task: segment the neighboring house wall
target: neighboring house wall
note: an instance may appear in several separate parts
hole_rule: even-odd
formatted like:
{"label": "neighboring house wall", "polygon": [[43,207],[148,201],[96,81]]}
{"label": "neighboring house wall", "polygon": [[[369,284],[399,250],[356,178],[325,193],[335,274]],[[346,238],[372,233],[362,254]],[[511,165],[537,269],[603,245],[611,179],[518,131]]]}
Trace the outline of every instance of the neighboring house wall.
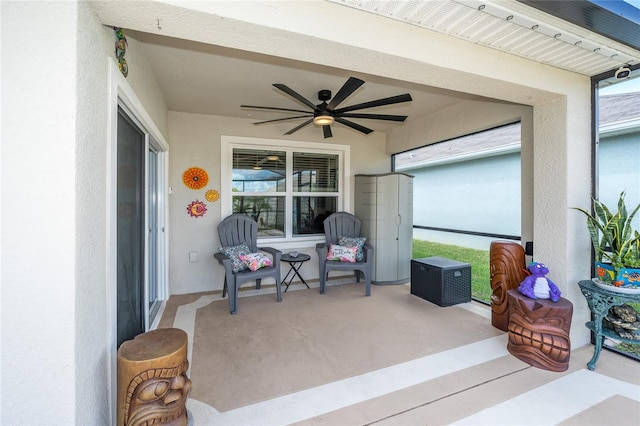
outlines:
{"label": "neighboring house wall", "polygon": [[[634,132],[606,137],[601,137],[599,145],[599,180],[598,184],[599,199],[611,208],[616,208],[620,192],[625,191],[625,200],[628,210],[640,204],[640,128]],[[634,229],[640,230],[640,211],[633,220]]]}
{"label": "neighboring house wall", "polygon": [[[521,214],[517,219],[519,223],[518,231],[514,235],[521,235],[523,241],[531,241],[533,237],[533,204],[532,177],[534,172],[533,167],[533,131],[532,110],[529,106],[508,104],[496,102],[469,101],[425,117],[414,120],[408,128],[400,128],[391,132],[389,139],[388,146],[403,146],[403,151],[465,136],[510,123],[520,122],[520,145],[522,154],[518,166],[517,175],[519,179],[518,199],[516,207],[512,207]],[[414,221],[417,225],[422,219],[414,214]],[[414,191],[414,204],[418,197]],[[408,169],[406,171],[411,174],[414,170]],[[423,225],[437,226],[427,223]],[[453,228],[461,229],[454,225]]]}
{"label": "neighboring house wall", "polygon": [[520,210],[520,153],[511,153],[428,167],[406,170],[406,173],[414,175],[414,225],[488,233],[512,235],[519,236],[521,231]]}
{"label": "neighboring house wall", "polygon": [[[414,225],[514,235],[520,235],[520,204],[521,158],[520,154],[486,156],[472,161],[460,162],[460,158],[471,158],[484,155],[478,147],[488,142],[497,147],[509,145],[518,138],[506,127],[456,138],[452,141],[440,142],[435,150],[417,149],[414,157],[408,157],[408,153],[399,154],[396,163],[398,169],[415,175],[414,186]],[[640,201],[640,118],[640,93],[625,93],[616,95],[609,95],[599,98],[600,138],[598,148],[599,179],[598,186],[599,199],[615,210],[621,190],[626,192],[625,199],[628,209],[637,206]],[[467,237],[461,237],[446,233],[416,231],[421,235],[438,242],[461,241],[472,241]],[[469,197],[459,203],[459,209],[450,202],[451,195],[459,191],[460,186],[469,189]],[[487,193],[484,198],[473,196],[481,192],[473,190],[475,184],[486,185]],[[483,247],[489,239],[479,237],[474,246]],[[639,213],[633,221],[635,229],[639,229],[640,219]],[[472,213],[471,205],[486,214],[479,215]],[[497,134],[497,139],[485,135]],[[446,149],[453,143],[454,148]]]}

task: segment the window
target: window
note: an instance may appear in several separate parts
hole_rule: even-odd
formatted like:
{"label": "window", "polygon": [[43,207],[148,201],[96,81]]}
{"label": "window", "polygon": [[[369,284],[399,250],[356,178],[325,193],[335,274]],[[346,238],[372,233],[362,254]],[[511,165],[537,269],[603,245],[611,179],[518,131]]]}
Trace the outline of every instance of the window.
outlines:
{"label": "window", "polygon": [[[621,78],[617,70],[612,70],[592,78],[594,101],[594,137],[593,156],[594,161],[593,178],[593,196],[615,211],[620,193],[625,191],[625,202],[628,209],[640,203],[640,170],[638,166],[640,158],[640,65],[628,66],[630,72],[626,78]],[[619,338],[606,338],[603,343],[603,347],[625,355],[633,359],[640,360],[639,352]],[[640,229],[639,215],[635,215],[632,225],[633,229]],[[628,304],[637,311],[636,315],[640,315],[640,307],[636,304]],[[594,277],[596,271],[592,271]]]}
{"label": "window", "polygon": [[[345,199],[345,163],[349,147],[344,145],[328,145],[314,143],[252,139],[248,138],[223,137],[222,169],[223,173],[223,188],[230,187],[232,191],[223,191],[223,214],[242,213],[249,215],[258,223],[258,238],[284,241],[292,239],[316,239],[324,233],[322,222],[329,214],[344,209]],[[229,181],[228,187],[225,178]]]}
{"label": "window", "polygon": [[[517,122],[437,143],[394,155],[395,171],[401,171],[414,175],[414,226],[421,229],[420,233],[450,243],[459,240],[463,244],[470,243],[488,247],[493,238],[520,240],[521,227],[521,123]],[[472,241],[468,235],[475,235],[479,237]],[[486,194],[500,194],[497,198]],[[478,210],[486,213],[478,216]]]}
{"label": "window", "polygon": [[[596,82],[597,110],[595,127],[596,137],[595,161],[596,165],[594,196],[607,205],[615,207],[620,193],[625,191],[626,206],[636,206],[640,201],[640,170],[637,165],[640,158],[640,90],[640,68],[635,68],[627,79],[616,78],[610,71],[607,78]],[[640,220],[637,214],[633,221],[634,229],[640,228]]]}

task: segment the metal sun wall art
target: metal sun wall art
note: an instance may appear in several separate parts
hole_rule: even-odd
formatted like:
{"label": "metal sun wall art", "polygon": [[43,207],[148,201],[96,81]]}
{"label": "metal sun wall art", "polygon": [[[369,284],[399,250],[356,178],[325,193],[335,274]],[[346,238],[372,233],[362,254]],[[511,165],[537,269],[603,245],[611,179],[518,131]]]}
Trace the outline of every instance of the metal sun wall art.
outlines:
{"label": "metal sun wall art", "polygon": [[[183,172],[183,183],[190,189],[196,190],[204,188],[208,183],[209,179],[208,174],[204,169],[197,167],[192,167]],[[205,203],[196,199],[187,206],[187,213],[192,217],[201,217],[208,211]],[[205,198],[208,202],[214,202],[218,200],[220,196],[218,191],[211,189],[206,191]]]}
{"label": "metal sun wall art", "polygon": [[190,216],[198,218],[203,216],[207,211],[207,208],[204,202],[197,200],[190,203],[187,208],[187,211]]}
{"label": "metal sun wall art", "polygon": [[213,190],[208,190],[205,194],[205,196],[206,200],[210,202],[214,202],[218,200],[219,199],[219,195],[218,191],[211,189]]}
{"label": "metal sun wall art", "polygon": [[126,52],[127,43],[126,38],[123,33],[122,29],[118,27],[114,27],[115,32],[117,40],[115,46],[115,53],[118,63],[119,69],[125,78],[127,77],[128,73],[128,66],[124,56]]}
{"label": "metal sun wall art", "polygon": [[198,167],[191,167],[184,172],[183,177],[183,181],[185,185],[191,189],[196,190],[204,188],[207,184],[209,179],[208,175],[206,171]]}

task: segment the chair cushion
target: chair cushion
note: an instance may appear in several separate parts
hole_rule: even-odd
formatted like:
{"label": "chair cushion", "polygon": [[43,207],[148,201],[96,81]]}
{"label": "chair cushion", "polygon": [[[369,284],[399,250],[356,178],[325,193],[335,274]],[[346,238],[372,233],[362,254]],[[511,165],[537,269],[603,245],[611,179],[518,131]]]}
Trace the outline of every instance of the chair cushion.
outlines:
{"label": "chair cushion", "polygon": [[345,262],[356,262],[356,254],[357,248],[338,245],[330,244],[330,248],[326,259],[329,260]]}
{"label": "chair cushion", "polygon": [[233,272],[238,272],[247,269],[247,267],[238,256],[242,255],[246,255],[251,253],[251,252],[247,244],[243,243],[238,245],[229,247],[220,247],[219,251],[227,256],[231,259],[232,269]]}
{"label": "chair cushion", "polygon": [[355,258],[357,262],[363,261],[364,257],[363,251],[363,247],[366,241],[366,237],[349,237],[339,236],[338,244],[342,246],[353,247],[357,247]]}
{"label": "chair cushion", "polygon": [[252,253],[248,254],[239,256],[240,259],[251,271],[255,271],[261,268],[265,267],[272,266],[272,262],[269,257],[262,253]]}

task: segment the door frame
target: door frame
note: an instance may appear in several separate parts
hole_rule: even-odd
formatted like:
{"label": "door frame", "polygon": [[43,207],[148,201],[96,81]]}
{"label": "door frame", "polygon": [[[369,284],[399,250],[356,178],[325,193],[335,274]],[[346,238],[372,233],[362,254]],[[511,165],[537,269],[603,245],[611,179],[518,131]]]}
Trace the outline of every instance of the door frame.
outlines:
{"label": "door frame", "polygon": [[[109,96],[108,133],[106,170],[107,180],[106,186],[107,224],[106,270],[107,294],[107,328],[109,336],[108,375],[111,413],[112,419],[116,419],[117,399],[117,194],[117,133],[118,107],[122,108],[127,114],[145,134],[145,144],[144,151],[147,156],[150,148],[154,149],[158,156],[158,227],[163,231],[158,233],[157,260],[158,299],[162,301],[153,324],[149,324],[148,293],[148,274],[145,272],[145,330],[147,331],[157,326],[169,294],[168,287],[168,238],[169,232],[168,209],[168,199],[169,183],[168,178],[169,156],[169,144],[155,124],[139,99],[112,59],[108,58],[110,73]],[[145,245],[145,271],[148,267],[148,251]],[[148,187],[145,184],[145,207],[149,199]],[[145,183],[148,179],[148,161],[145,161]],[[145,229],[148,229],[147,217],[145,208]]]}

